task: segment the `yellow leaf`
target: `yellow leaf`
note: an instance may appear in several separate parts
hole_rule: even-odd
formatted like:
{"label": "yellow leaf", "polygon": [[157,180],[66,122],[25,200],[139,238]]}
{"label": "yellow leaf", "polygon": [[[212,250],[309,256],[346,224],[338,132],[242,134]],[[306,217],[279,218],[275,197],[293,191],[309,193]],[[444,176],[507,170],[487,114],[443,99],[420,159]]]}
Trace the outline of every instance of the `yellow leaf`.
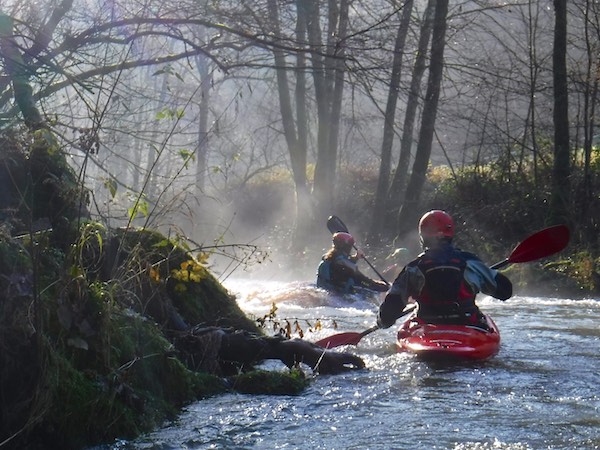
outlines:
{"label": "yellow leaf", "polygon": [[198,252],[197,259],[200,264],[206,264],[208,261],[209,257],[209,253],[203,252],[199,253]]}
{"label": "yellow leaf", "polygon": [[292,333],[291,325],[289,321],[286,320],[286,326],[285,331],[286,337],[290,338]]}
{"label": "yellow leaf", "polygon": [[160,275],[158,271],[153,267],[152,266],[149,270],[149,275],[152,281],[159,283],[160,281]]}

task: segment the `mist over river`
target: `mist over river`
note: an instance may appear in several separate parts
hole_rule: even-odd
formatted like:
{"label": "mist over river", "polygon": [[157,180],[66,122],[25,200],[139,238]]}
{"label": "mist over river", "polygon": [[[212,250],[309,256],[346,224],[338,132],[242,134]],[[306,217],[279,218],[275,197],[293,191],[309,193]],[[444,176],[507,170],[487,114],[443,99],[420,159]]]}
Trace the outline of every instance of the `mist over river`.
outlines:
{"label": "mist over river", "polygon": [[[503,344],[498,355],[486,362],[457,365],[433,365],[394,351],[396,326],[369,334],[355,347],[344,348],[364,358],[368,369],[337,375],[315,376],[309,388],[300,396],[261,396],[230,394],[197,402],[184,409],[176,421],[134,441],[122,441],[98,449],[161,449],[329,449],[596,449],[600,448],[600,301],[516,296],[505,302],[483,296],[477,301],[481,309],[493,317],[500,329]],[[304,338],[313,341],[341,331],[362,331],[375,323],[378,299],[351,298],[348,303],[340,299],[331,299],[308,283],[292,283],[228,280],[224,285],[236,295],[243,310],[258,317],[266,316],[275,302],[278,320],[298,321],[305,334]],[[286,370],[282,363],[272,360],[263,366],[272,370]],[[318,318],[324,329],[310,332]]]}

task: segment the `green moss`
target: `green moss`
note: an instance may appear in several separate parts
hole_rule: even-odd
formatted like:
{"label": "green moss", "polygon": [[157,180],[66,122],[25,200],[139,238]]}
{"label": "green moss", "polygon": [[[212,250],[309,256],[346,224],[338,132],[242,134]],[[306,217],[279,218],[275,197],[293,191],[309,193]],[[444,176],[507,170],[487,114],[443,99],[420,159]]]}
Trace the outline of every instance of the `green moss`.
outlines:
{"label": "green moss", "polygon": [[302,371],[294,369],[288,372],[279,372],[259,370],[244,373],[231,378],[232,385],[237,392],[249,394],[284,395],[299,395],[307,386],[310,382],[304,375]]}
{"label": "green moss", "polygon": [[198,399],[205,398],[226,392],[231,389],[223,379],[210,374],[199,372],[190,372],[192,386],[194,394]]}
{"label": "green moss", "polygon": [[170,295],[177,310],[192,323],[207,323],[224,327],[231,327],[260,333],[254,321],[248,318],[239,307],[234,299],[218,282],[212,275],[208,274],[199,282],[190,282],[184,283],[185,289],[177,289],[177,281],[170,281],[169,286]]}
{"label": "green moss", "polygon": [[[138,315],[115,313],[109,324],[111,330],[107,348],[81,349],[66,347],[59,351],[55,346],[46,348],[48,362],[44,372],[46,376],[44,392],[49,394],[41,401],[51,408],[34,433],[56,444],[54,448],[75,448],[120,437],[129,438],[160,425],[166,419],[174,418],[182,405],[198,399],[224,392],[228,389],[224,381],[213,375],[191,372],[176,356],[169,342],[155,324]],[[112,370],[104,370],[97,362],[107,360],[112,366]],[[98,352],[111,352],[101,357]]]}
{"label": "green moss", "polygon": [[134,436],[144,429],[148,429],[155,424],[126,402],[124,391],[109,385],[108,380],[98,377],[94,372],[83,372],[77,369],[65,358],[60,354],[50,349],[48,366],[45,371],[50,401],[45,402],[50,409],[34,435],[43,436],[45,441],[52,442],[53,448],[77,448],[117,436],[127,437]]}

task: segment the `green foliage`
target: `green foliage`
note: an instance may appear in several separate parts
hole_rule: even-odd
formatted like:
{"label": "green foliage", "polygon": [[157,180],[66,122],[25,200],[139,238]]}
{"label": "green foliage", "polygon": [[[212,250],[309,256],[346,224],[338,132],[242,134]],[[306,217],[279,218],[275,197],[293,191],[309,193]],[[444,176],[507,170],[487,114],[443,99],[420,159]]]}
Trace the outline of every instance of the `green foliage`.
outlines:
{"label": "green foliage", "polygon": [[222,380],[212,375],[191,372],[174,356],[169,344],[155,325],[139,317],[117,313],[110,329],[112,356],[116,363],[113,370],[106,372],[93,367],[86,358],[80,358],[75,351],[70,357],[50,346],[46,346],[47,366],[44,371],[46,378],[44,394],[41,399],[50,409],[44,421],[37,427],[36,432],[53,442],[54,448],[78,448],[95,443],[111,440],[116,436],[130,438],[144,431],[148,431],[167,418],[175,418],[180,406],[191,400],[224,392],[227,388]]}
{"label": "green foliage", "polygon": [[172,413],[176,412],[175,408],[196,397],[194,390],[197,387],[190,371],[175,356],[175,350],[171,342],[167,340],[160,328],[154,323],[141,316],[132,314],[125,311],[115,314],[108,331],[111,344],[111,355],[111,364],[112,370],[109,375],[113,383],[126,383],[136,387],[137,392],[142,396],[149,409],[167,410]]}
{"label": "green foliage", "polygon": [[173,66],[169,64],[165,64],[163,68],[156,71],[152,74],[152,76],[165,75],[169,75],[174,76],[179,80],[183,82],[184,80],[180,73],[176,70],[175,70]]}
{"label": "green foliage", "polygon": [[232,327],[249,331],[258,331],[256,325],[238,307],[235,300],[211,274],[207,272],[205,277],[198,282],[191,281],[184,284],[185,289],[181,289],[182,282],[173,277],[169,277],[166,286],[174,305],[182,316],[194,323],[208,322],[223,327]]}
{"label": "green foliage", "polygon": [[138,217],[148,217],[149,211],[149,203],[145,199],[145,195],[141,195],[134,200],[134,205],[128,209],[128,217],[131,222]]}
{"label": "green foliage", "polygon": [[[54,344],[45,346],[46,357],[49,362],[44,372],[49,388],[44,401],[57,410],[49,417],[44,416],[39,432],[65,448],[75,448],[117,436],[128,437],[155,426],[166,418],[175,416],[179,407],[192,400],[228,390],[222,380],[215,376],[193,372],[184,365],[164,331],[156,322],[143,315],[143,309],[135,312],[141,304],[130,303],[131,293],[121,281],[114,279],[104,281],[98,280],[99,249],[105,250],[105,228],[93,223],[82,225],[82,233],[69,258],[79,269],[69,271],[76,277],[44,303],[46,333]],[[172,245],[152,245],[166,240],[158,233],[131,230],[122,234],[125,243],[135,245],[131,248],[125,245],[132,257],[149,259],[135,263],[136,267],[145,267],[151,260],[159,273],[169,273],[160,267],[172,257],[178,260],[186,258],[180,269],[191,261],[189,256]],[[142,279],[149,276],[140,271],[137,287],[143,287]],[[166,287],[159,279],[159,283],[152,282],[158,292]],[[224,299],[215,297],[212,303],[220,303]],[[188,278],[185,283],[199,284]],[[194,303],[197,299],[193,297],[185,300]],[[201,273],[208,277],[208,272],[202,268]],[[200,316],[198,321],[205,322],[205,317]],[[140,247],[140,241],[149,247]],[[60,436],[54,436],[54,432],[61,432]]]}
{"label": "green foliage", "polygon": [[109,191],[112,199],[113,198],[114,199],[117,193],[118,187],[117,181],[112,178],[106,178],[103,183],[104,187],[106,187]]}
{"label": "green foliage", "polygon": [[185,149],[181,149],[180,151],[179,149],[179,154],[183,161],[185,168],[188,169],[190,161],[195,161],[195,153],[189,150]]}
{"label": "green foliage", "polygon": [[589,250],[582,250],[571,254],[567,259],[556,261],[548,264],[547,268],[552,270],[557,273],[561,274],[570,280],[574,280],[578,287],[584,292],[596,292],[600,291],[600,274],[596,271],[600,266],[600,257],[594,257]]}
{"label": "green foliage", "polygon": [[506,172],[495,163],[481,166],[467,166],[451,172],[447,167],[439,167],[431,170],[428,179],[429,191],[423,202],[423,211],[432,208],[442,208],[452,212],[458,227],[457,239],[460,244],[465,243],[467,247],[472,247],[472,242],[477,242],[485,251],[482,256],[501,259],[509,246],[536,230],[547,226],[548,212],[548,202],[550,187],[547,183],[550,178],[550,172],[543,172],[541,167],[535,174],[532,166],[525,164],[521,166],[518,173]]}
{"label": "green foliage", "polygon": [[178,120],[182,118],[185,114],[185,111],[181,109],[164,108],[163,110],[159,111],[156,115],[156,119],[158,120],[162,120],[166,119],[171,120]]}

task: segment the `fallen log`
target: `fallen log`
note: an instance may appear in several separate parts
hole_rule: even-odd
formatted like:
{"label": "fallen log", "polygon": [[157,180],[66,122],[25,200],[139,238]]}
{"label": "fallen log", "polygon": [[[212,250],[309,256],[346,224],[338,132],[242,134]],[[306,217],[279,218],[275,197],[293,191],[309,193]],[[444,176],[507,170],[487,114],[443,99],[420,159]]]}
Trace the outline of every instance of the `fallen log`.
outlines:
{"label": "fallen log", "polygon": [[203,371],[221,376],[227,376],[244,371],[252,370],[255,365],[267,360],[280,360],[289,368],[305,364],[309,366],[315,373],[326,374],[337,374],[351,370],[363,369],[365,365],[364,361],[358,356],[348,353],[326,350],[310,342],[300,339],[289,339],[281,335],[271,336],[264,336],[246,331],[213,327],[195,327],[177,337],[177,349],[185,354],[182,357],[191,369]]}

